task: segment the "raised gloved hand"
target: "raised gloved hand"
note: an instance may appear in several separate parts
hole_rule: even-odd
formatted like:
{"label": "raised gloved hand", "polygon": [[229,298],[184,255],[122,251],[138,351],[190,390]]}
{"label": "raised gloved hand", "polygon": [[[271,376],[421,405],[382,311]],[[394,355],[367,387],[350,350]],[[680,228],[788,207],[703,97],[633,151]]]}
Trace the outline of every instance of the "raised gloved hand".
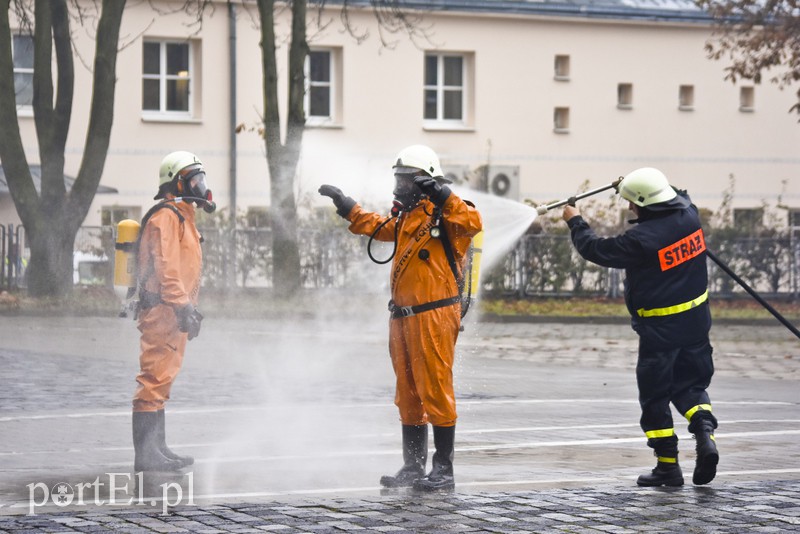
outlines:
{"label": "raised gloved hand", "polygon": [[344,195],[340,189],[334,186],[325,184],[321,186],[318,191],[322,196],[326,196],[332,199],[334,204],[337,209],[337,213],[342,217],[346,218],[356,203],[356,201],[350,197]]}
{"label": "raised gloved hand", "polygon": [[414,184],[437,206],[442,206],[451,194],[451,190],[445,185],[439,184],[434,178],[427,176],[419,176],[414,179]]}
{"label": "raised gloved hand", "polygon": [[188,333],[188,339],[191,340],[199,335],[199,333],[203,316],[191,303],[186,305],[175,310],[175,311],[178,322],[178,327],[181,332]]}

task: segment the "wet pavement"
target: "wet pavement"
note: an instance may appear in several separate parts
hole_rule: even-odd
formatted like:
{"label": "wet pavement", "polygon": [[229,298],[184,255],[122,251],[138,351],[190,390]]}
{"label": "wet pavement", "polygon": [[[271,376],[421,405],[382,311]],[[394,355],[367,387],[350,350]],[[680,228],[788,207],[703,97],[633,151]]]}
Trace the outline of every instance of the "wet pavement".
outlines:
{"label": "wet pavement", "polygon": [[687,486],[668,490],[637,488],[634,479],[655,464],[638,424],[635,378],[636,337],[627,324],[575,323],[487,323],[471,318],[459,341],[455,371],[459,416],[456,438],[456,492],[430,496],[404,492],[383,494],[376,481],[400,467],[400,425],[393,402],[393,378],[387,351],[387,320],[380,306],[350,312],[346,319],[330,308],[301,318],[233,320],[208,315],[199,338],[191,342],[167,409],[168,439],[178,453],[195,455],[196,463],[179,475],[133,474],[129,405],[137,369],[138,334],[132,321],[114,318],[0,317],[0,531],[252,532],[337,532],[345,530],[384,532],[644,532],[780,532],[800,528],[800,387],[800,343],[780,325],[715,325],[712,335],[717,372],[709,390],[720,425],[716,436],[721,455],[718,477],[709,486],[692,487],[693,442],[678,414],[674,414]]}

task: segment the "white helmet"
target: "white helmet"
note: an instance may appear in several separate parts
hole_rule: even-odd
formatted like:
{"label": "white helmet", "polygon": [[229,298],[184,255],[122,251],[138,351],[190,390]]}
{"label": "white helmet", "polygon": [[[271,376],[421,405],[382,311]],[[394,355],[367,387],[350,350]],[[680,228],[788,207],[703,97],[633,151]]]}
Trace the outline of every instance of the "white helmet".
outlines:
{"label": "white helmet", "polygon": [[193,165],[204,166],[195,154],[185,151],[176,151],[169,154],[163,158],[159,171],[160,185],[171,182],[177,173],[189,166]]}
{"label": "white helmet", "polygon": [[675,198],[677,195],[676,191],[671,187],[665,175],[660,171],[654,168],[646,167],[632,171],[624,177],[618,187],[618,191],[622,197],[636,205],[641,207],[645,207],[669,201]]}
{"label": "white helmet", "polygon": [[438,156],[430,147],[423,145],[413,145],[403,148],[399,153],[393,166],[395,173],[409,173],[421,170],[434,178],[443,180],[443,174]]}
{"label": "white helmet", "polygon": [[[206,198],[209,192],[205,183],[205,172],[203,164],[195,154],[185,151],[175,151],[164,157],[160,166],[159,172],[160,184],[158,194],[153,198],[156,200],[164,198],[167,193],[178,194]],[[172,184],[177,177],[181,178],[174,188]]]}

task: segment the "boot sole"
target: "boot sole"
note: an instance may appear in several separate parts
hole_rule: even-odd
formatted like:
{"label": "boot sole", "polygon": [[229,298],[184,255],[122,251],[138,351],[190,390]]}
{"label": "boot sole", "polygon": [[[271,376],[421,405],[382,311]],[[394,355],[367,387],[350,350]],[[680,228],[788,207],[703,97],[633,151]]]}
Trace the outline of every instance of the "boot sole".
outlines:
{"label": "boot sole", "polygon": [[382,477],[379,484],[385,488],[402,488],[413,487],[414,481],[406,483],[402,483],[398,482],[392,477]]}
{"label": "boot sole", "polygon": [[710,483],[715,478],[717,465],[719,460],[719,455],[717,452],[713,452],[698,460],[697,465],[693,474],[693,483],[696,485],[702,485]]}
{"label": "boot sole", "polygon": [[424,474],[420,474],[414,478],[406,482],[407,481],[398,480],[398,477],[386,475],[381,477],[380,482],[381,486],[388,488],[409,488],[413,486],[416,481],[424,477]]}
{"label": "boot sole", "polygon": [[134,463],[134,472],[177,472],[181,470],[184,466],[179,462],[169,460],[168,462],[155,465],[143,465]]}
{"label": "boot sole", "polygon": [[665,481],[657,482],[650,482],[637,480],[637,485],[641,487],[659,487],[663,486],[670,487],[679,487],[684,485],[684,481],[683,476],[679,478],[671,479]]}
{"label": "boot sole", "polygon": [[164,473],[174,473],[182,471],[182,467],[176,467],[172,468],[168,467],[163,467],[163,466],[151,468],[152,467],[144,467],[134,466],[134,472],[148,472],[155,473],[159,472]]}
{"label": "boot sole", "polygon": [[415,491],[422,492],[451,491],[456,487],[454,482],[440,485],[432,485],[416,483],[412,485]]}

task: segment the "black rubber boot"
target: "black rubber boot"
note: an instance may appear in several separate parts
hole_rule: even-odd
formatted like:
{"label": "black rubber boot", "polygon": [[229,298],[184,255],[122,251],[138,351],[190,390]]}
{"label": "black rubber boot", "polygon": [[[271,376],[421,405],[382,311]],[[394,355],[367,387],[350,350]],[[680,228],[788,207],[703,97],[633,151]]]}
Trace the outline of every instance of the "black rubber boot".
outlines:
{"label": "black rubber boot", "polygon": [[428,475],[415,481],[412,487],[418,491],[426,491],[449,490],[454,489],[454,474],[453,469],[454,447],[455,426],[449,427],[443,427],[433,426],[434,443],[436,450],[432,459],[432,470]]}
{"label": "black rubber boot", "polygon": [[639,476],[637,480],[637,486],[656,487],[662,486],[675,487],[682,486],[684,483],[682,472],[676,458],[676,462],[672,463],[658,461],[656,467],[652,470],[650,474],[644,474]]}
{"label": "black rubber boot", "polygon": [[707,484],[715,478],[717,465],[719,461],[719,454],[715,443],[714,432],[715,425],[713,420],[702,418],[698,418],[695,422],[694,417],[689,430],[694,434],[696,442],[696,463],[693,475],[693,483],[696,485],[702,485]]}
{"label": "black rubber boot", "polygon": [[135,454],[134,471],[178,471],[181,467],[181,462],[165,457],[159,449],[158,438],[158,412],[133,412],[132,421],[132,429]]}
{"label": "black rubber boot", "polygon": [[427,444],[428,438],[428,425],[402,425],[403,454],[404,466],[394,475],[381,476],[380,485],[389,488],[410,487],[414,481],[424,476],[428,450]]}
{"label": "black rubber boot", "polygon": [[157,410],[158,417],[157,436],[160,451],[166,458],[181,462],[181,468],[194,464],[194,458],[190,456],[182,456],[175,453],[166,445],[165,420],[165,409]]}

